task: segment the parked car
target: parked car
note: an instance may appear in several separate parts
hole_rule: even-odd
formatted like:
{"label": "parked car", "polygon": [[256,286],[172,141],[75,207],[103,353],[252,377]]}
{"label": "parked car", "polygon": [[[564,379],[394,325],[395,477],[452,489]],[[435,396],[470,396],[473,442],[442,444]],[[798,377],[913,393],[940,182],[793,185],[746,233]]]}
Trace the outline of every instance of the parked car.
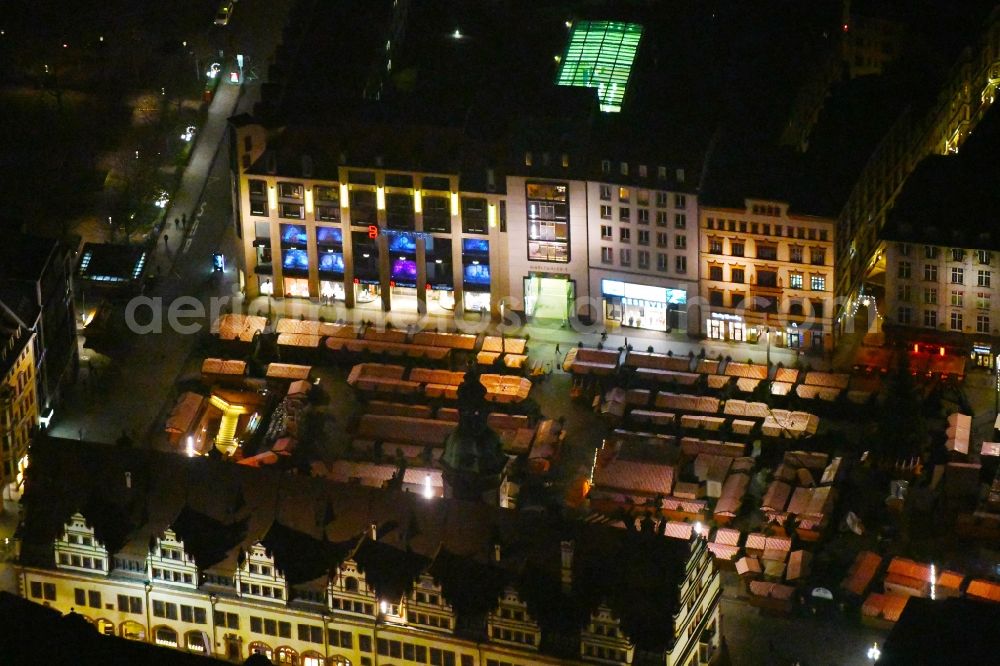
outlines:
{"label": "parked car", "polygon": [[220,26],[226,26],[229,22],[234,8],[234,4],[233,0],[225,0],[220,6],[215,19],[214,24]]}

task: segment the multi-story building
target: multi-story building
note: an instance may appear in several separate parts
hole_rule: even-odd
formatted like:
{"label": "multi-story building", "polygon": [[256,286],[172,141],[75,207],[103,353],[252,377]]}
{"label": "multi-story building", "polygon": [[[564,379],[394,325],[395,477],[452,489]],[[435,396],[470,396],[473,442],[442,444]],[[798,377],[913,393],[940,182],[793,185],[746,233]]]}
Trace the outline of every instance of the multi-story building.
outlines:
{"label": "multi-story building", "polygon": [[27,454],[31,437],[39,421],[39,406],[35,356],[35,334],[9,314],[0,302],[0,488],[5,496],[8,484],[20,489],[27,464]]}
{"label": "multi-story building", "polygon": [[[338,133],[292,128],[270,137],[261,125],[244,116],[232,124],[238,163],[236,225],[244,248],[242,283],[248,296],[269,295],[339,302],[347,307],[436,314],[496,307],[504,295],[492,271],[504,276],[506,245],[502,238],[506,224],[505,179],[492,167],[457,169],[448,154],[471,149],[457,132],[423,129],[420,139],[408,144],[399,128],[360,126]],[[355,132],[368,138],[358,141]]]}
{"label": "multi-story building", "polygon": [[587,185],[590,289],[595,299],[600,299],[606,324],[661,331],[689,329],[689,319],[698,320],[696,311],[689,312],[688,304],[697,294],[697,233],[695,228],[698,206],[696,188],[687,181],[685,168],[658,164],[615,162],[605,158],[601,163],[601,174]]}
{"label": "multi-story building", "polygon": [[959,154],[926,157],[916,168],[901,191],[879,237],[883,248],[878,258],[885,271],[886,330],[896,336],[949,348],[954,352],[969,355],[978,365],[993,367],[998,349],[996,341],[1000,333],[1000,236],[990,223],[1000,212],[1000,201],[992,180],[992,166],[1000,139],[1000,117],[994,111],[982,120]]}
{"label": "multi-story building", "polygon": [[72,245],[60,241],[23,234],[8,234],[0,245],[0,303],[29,330],[34,334],[34,360],[36,364],[37,398],[41,410],[50,418],[52,410],[59,401],[61,389],[66,385],[75,381],[78,364],[78,353],[72,279],[75,249]]}
{"label": "multi-story building", "polygon": [[925,156],[957,152],[993,103],[1000,80],[1000,9],[995,6],[974,44],[962,50],[935,99],[929,106],[917,104],[909,105],[878,144],[862,170],[838,218],[837,276],[838,324],[842,328],[856,309],[863,284],[870,277],[875,284],[881,282],[883,246],[879,236],[896,198],[911,173]]}
{"label": "multi-story building", "polygon": [[771,345],[818,350],[832,350],[832,332],[834,261],[834,220],[790,213],[788,203],[748,198],[743,209],[702,206],[700,214],[701,333],[708,338],[753,342],[766,339]]}
{"label": "multi-story building", "polygon": [[47,482],[30,485],[18,566],[21,595],[61,611],[82,614],[101,632],[237,661],[259,652],[276,662],[316,666],[410,662],[446,666],[477,666],[565,664],[707,664],[716,655],[721,633],[719,576],[703,538],[688,541],[590,523],[516,513],[483,505],[349,485],[316,483],[228,464],[144,451],[124,462],[103,447],[74,442],[43,440],[32,463]]}

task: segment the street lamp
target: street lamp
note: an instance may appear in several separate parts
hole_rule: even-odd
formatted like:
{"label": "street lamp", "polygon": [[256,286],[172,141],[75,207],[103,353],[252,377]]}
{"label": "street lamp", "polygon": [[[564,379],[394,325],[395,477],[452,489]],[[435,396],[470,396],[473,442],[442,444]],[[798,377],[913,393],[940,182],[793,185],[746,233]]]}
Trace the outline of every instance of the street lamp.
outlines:
{"label": "street lamp", "polygon": [[876,642],[868,649],[867,654],[868,659],[873,663],[877,662],[881,655],[881,652],[878,646],[877,642]]}

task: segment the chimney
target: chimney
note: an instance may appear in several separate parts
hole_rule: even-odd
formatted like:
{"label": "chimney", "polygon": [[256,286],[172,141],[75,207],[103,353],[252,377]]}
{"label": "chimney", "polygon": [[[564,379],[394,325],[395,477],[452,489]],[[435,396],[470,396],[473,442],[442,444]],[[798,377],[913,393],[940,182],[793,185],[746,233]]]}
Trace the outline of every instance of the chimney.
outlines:
{"label": "chimney", "polygon": [[369,527],[369,535],[372,541],[377,541],[377,527],[376,523],[372,522]]}
{"label": "chimney", "polygon": [[498,543],[494,543],[493,548],[493,561],[498,564],[501,560],[501,545]]}
{"label": "chimney", "polygon": [[572,585],[572,573],[574,553],[574,541],[561,541],[561,578],[562,588],[564,592],[570,592]]}

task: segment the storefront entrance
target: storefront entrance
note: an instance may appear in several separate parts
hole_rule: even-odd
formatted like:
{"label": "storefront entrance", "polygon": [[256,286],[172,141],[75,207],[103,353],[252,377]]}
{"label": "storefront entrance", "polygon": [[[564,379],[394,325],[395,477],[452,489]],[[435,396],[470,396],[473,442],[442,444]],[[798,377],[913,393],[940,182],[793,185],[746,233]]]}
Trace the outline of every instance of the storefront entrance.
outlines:
{"label": "storefront entrance", "polygon": [[666,331],[679,326],[686,314],[686,291],[614,280],[602,279],[601,284],[602,295],[604,299],[606,319],[619,323],[623,326],[649,330]]}
{"label": "storefront entrance", "polygon": [[543,319],[567,320],[572,310],[572,305],[575,299],[575,283],[566,276],[555,276],[533,273],[524,279],[524,293],[525,313],[528,318]]}

